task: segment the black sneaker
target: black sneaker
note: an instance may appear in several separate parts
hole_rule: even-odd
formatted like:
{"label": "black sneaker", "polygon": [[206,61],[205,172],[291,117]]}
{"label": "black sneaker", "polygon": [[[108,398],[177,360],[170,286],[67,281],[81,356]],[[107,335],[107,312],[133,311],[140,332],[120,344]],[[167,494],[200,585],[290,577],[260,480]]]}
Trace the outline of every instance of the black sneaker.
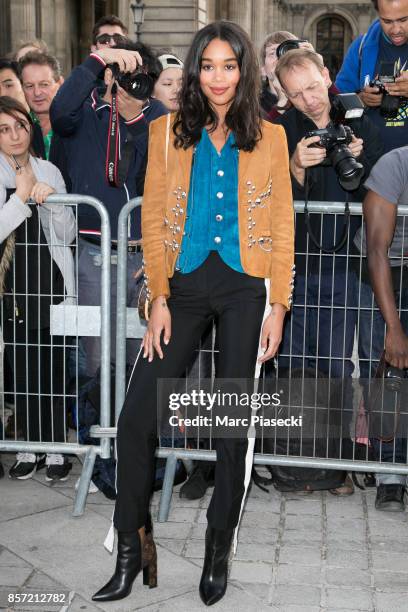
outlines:
{"label": "black sneaker", "polygon": [[406,506],[404,496],[405,492],[405,488],[403,485],[395,484],[380,484],[377,488],[377,493],[375,501],[375,509],[390,512],[400,512],[404,511]]}
{"label": "black sneaker", "polygon": [[180,489],[179,494],[180,498],[183,498],[191,500],[199,499],[203,497],[209,487],[214,486],[214,466],[202,465],[198,463],[191,473],[189,478]]}
{"label": "black sneaker", "polygon": [[20,452],[16,456],[16,461],[10,469],[9,472],[9,477],[13,479],[25,480],[31,478],[37,470],[42,469],[45,465],[45,455],[35,455],[34,453]]}
{"label": "black sneaker", "polygon": [[65,455],[59,454],[47,454],[46,461],[47,468],[45,477],[46,481],[64,481],[68,479],[69,473],[72,468],[72,463],[70,463]]}

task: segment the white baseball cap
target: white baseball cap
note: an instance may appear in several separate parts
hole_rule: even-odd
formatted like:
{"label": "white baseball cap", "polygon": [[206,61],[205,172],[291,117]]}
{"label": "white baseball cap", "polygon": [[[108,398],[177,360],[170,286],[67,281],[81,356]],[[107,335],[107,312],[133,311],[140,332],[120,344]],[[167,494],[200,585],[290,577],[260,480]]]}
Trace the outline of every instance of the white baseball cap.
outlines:
{"label": "white baseball cap", "polygon": [[158,57],[158,59],[162,66],[163,71],[170,68],[178,68],[182,69],[184,68],[184,64],[183,63],[180,59],[175,56],[171,54],[164,54]]}

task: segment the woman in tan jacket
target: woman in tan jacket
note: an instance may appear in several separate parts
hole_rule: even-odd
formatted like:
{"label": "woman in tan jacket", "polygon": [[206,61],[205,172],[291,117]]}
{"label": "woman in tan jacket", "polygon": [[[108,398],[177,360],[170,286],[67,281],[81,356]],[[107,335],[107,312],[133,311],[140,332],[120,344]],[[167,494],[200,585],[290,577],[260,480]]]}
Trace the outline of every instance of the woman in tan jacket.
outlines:
{"label": "woman in tan jacket", "polygon": [[[144,583],[156,587],[156,557],[148,510],[153,478],[157,428],[157,384],[160,379],[176,378],[181,376],[209,321],[215,320],[219,347],[217,382],[234,379],[254,379],[256,366],[275,356],[281,340],[284,316],[290,306],[293,283],[293,244],[294,222],[286,140],[283,129],[261,121],[258,98],[260,87],[259,68],[251,41],[241,27],[229,22],[215,22],[197,32],[186,59],[179,111],[174,118],[162,117],[151,124],[148,163],[142,212],[145,283],[152,309],[141,351],[144,357],[136,361],[118,426],[117,498],[113,523],[118,531],[118,553],[115,573],[107,584],[93,598],[98,601],[119,599],[128,596],[135,576],[143,569]],[[207,513],[208,523],[204,566],[199,595],[207,606],[223,598],[227,584],[227,563],[234,530],[238,523],[245,494],[244,482],[248,439],[243,436],[216,439],[217,460],[214,491]]]}

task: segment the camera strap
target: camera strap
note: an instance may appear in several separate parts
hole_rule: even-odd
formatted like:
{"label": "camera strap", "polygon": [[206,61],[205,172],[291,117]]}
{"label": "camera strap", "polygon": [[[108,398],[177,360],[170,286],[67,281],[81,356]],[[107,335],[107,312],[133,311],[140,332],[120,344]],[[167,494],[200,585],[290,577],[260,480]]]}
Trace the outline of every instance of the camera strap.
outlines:
{"label": "camera strap", "polygon": [[[330,254],[334,254],[342,249],[347,240],[350,226],[350,212],[348,198],[346,198],[342,233],[338,241],[332,247],[324,247],[317,239],[311,226],[310,214],[308,209],[309,195],[309,169],[306,167],[305,174],[305,206],[304,210],[306,227],[310,238],[314,245],[322,252]],[[322,216],[322,223],[323,221],[323,214]]]}
{"label": "camera strap", "polygon": [[132,154],[132,136],[128,131],[126,141],[123,147],[121,157],[120,142],[120,133],[119,114],[117,106],[117,86],[115,81],[112,87],[112,94],[109,124],[106,159],[106,179],[111,187],[122,187],[126,180]]}

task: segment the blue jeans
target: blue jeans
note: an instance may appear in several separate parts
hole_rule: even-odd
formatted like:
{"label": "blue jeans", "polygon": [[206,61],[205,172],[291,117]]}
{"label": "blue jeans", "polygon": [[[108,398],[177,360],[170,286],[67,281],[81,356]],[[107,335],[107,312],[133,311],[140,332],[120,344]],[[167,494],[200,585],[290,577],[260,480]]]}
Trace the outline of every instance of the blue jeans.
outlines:
{"label": "blue jeans", "polygon": [[335,275],[323,273],[319,280],[319,274],[297,275],[295,283],[292,310],[286,322],[283,340],[280,350],[279,363],[280,367],[301,368],[312,368],[323,373],[331,378],[349,378],[354,368],[351,360],[357,315],[357,278],[353,269],[347,272],[339,272]]}
{"label": "blue jeans", "polygon": [[340,440],[341,448],[339,456],[351,458],[353,452],[350,436],[350,424],[353,411],[353,393],[351,377],[354,367],[351,361],[357,316],[357,277],[353,270],[346,271],[326,272],[320,274],[297,275],[294,290],[292,310],[286,322],[283,340],[279,351],[279,368],[302,369],[311,368],[316,376],[320,373],[331,379],[339,379],[335,391],[340,399],[336,406],[340,409]]}
{"label": "blue jeans", "polygon": [[[102,258],[100,246],[91,244],[80,237],[78,242],[79,246],[78,263],[78,300],[80,305],[101,305],[101,272]],[[100,355],[101,347],[100,338],[94,337],[82,337],[81,341],[82,345],[80,353],[82,357],[81,364],[86,367],[82,374],[91,377],[95,375],[100,366]],[[129,253],[128,257],[127,276],[127,306],[136,307],[139,290],[143,279],[134,280],[134,274],[142,266],[142,253]],[[116,312],[117,306],[116,301],[117,291],[117,253],[112,250],[111,259],[111,353],[113,362],[115,357],[116,335]],[[128,339],[126,351],[127,363],[134,364],[140,345],[140,339]]]}
{"label": "blue jeans", "polygon": [[[375,300],[371,285],[362,281],[359,290],[359,297],[360,303],[358,333],[358,343],[360,375],[367,403],[367,395],[369,380],[374,376],[384,349],[385,333],[385,322]],[[377,458],[384,462],[406,463],[407,456],[406,449],[407,441],[399,438],[389,443],[381,442],[374,437],[371,441]],[[400,319],[404,330],[408,332],[408,287],[402,285],[402,291],[394,291],[397,307],[401,307]],[[406,484],[406,479],[405,475],[391,474],[376,474],[377,484]]]}

